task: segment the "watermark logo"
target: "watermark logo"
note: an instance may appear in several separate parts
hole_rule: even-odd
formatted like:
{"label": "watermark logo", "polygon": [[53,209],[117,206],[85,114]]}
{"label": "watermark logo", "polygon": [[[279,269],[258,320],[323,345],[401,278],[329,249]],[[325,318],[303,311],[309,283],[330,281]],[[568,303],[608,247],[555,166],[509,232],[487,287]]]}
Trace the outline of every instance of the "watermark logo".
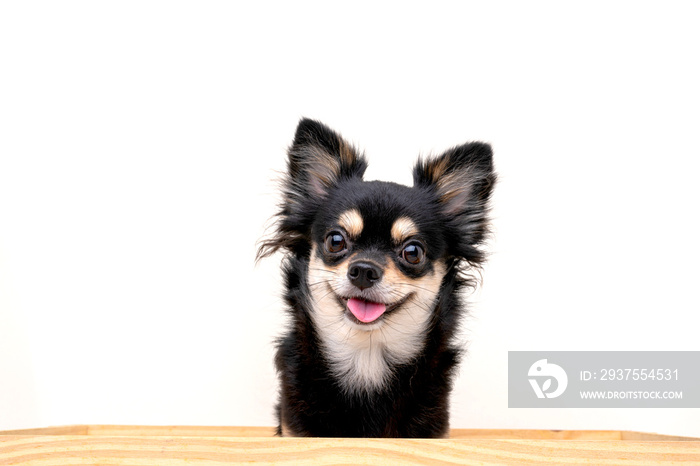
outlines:
{"label": "watermark logo", "polygon": [[[548,363],[547,359],[541,359],[532,364],[528,372],[529,382],[538,398],[555,398],[561,395],[566,389],[568,382],[568,378],[566,373],[562,367],[556,364]],[[552,391],[552,379],[556,380],[556,386]],[[542,380],[542,385],[538,382],[538,378]]]}
{"label": "watermark logo", "polygon": [[700,408],[700,351],[508,351],[508,408],[558,409],[563,408]]}

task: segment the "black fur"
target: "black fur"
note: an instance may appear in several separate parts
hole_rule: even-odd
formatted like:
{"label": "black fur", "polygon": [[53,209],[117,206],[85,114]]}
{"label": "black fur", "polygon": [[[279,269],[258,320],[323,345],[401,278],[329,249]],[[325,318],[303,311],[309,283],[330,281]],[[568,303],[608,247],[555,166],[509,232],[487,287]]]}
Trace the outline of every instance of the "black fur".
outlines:
{"label": "black fur", "polygon": [[[286,251],[283,267],[286,291],[285,298],[292,320],[287,333],[279,340],[275,362],[281,382],[278,434],[282,434],[282,425],[291,435],[308,436],[378,437],[439,437],[447,435],[449,424],[449,395],[460,352],[453,341],[464,311],[459,292],[463,287],[472,285],[467,272],[485,260],[482,245],[488,232],[488,203],[495,180],[490,146],[482,143],[471,143],[456,147],[433,159],[419,161],[414,168],[414,187],[384,182],[364,182],[362,177],[367,165],[365,158],[328,127],[304,118],[298,126],[293,144],[289,150],[288,169],[283,188],[283,199],[275,235],[262,243],[258,255],[264,257],[280,249]],[[391,373],[387,383],[377,389],[347,390],[339,381],[312,317],[314,310],[308,277],[313,245],[318,251],[337,216],[348,209],[357,209],[365,221],[363,232],[352,244],[352,252],[374,254],[392,262],[403,276],[414,279],[435,271],[436,264],[443,264],[445,271],[425,333],[424,344],[410,361],[389,365]],[[400,260],[400,253],[390,234],[393,221],[405,215],[414,221],[427,245],[425,261],[419,266],[411,266]],[[317,253],[326,264],[344,260]]]}

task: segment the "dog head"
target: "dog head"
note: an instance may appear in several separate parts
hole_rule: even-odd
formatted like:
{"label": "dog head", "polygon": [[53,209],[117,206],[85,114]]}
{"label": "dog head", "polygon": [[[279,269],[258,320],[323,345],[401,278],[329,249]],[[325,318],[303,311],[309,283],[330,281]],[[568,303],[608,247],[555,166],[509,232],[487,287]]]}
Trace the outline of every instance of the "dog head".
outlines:
{"label": "dog head", "polygon": [[[308,263],[306,278],[312,319],[330,354],[340,354],[349,346],[353,355],[336,364],[340,372],[356,372],[357,366],[380,365],[392,360],[402,362],[413,357],[422,346],[447,270],[463,263],[478,265],[485,258],[479,248],[487,232],[488,202],[495,179],[490,146],[482,143],[471,143],[452,148],[438,157],[418,161],[413,170],[414,185],[410,187],[388,182],[362,180],[367,164],[364,156],[329,128],[313,120],[304,119],[299,123],[293,143],[289,149],[283,203],[275,236],[262,244],[259,254],[263,256],[282,248]],[[367,368],[357,385],[381,385],[386,375],[380,368]],[[358,360],[362,347],[384,356],[375,362]]]}

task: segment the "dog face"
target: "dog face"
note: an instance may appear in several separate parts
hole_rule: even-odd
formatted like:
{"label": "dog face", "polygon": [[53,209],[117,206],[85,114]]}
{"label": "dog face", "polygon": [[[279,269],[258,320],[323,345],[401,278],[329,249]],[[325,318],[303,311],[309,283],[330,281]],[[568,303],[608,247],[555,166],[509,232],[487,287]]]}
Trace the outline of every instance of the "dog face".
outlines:
{"label": "dog face", "polygon": [[[431,226],[425,213],[413,207],[421,205],[419,196],[414,196],[410,188],[378,182],[351,182],[338,185],[326,204],[321,207],[312,227],[312,248],[310,256],[309,286],[320,294],[327,291],[326,305],[319,307],[333,316],[363,331],[370,331],[394,320],[391,315],[405,314],[418,305],[423,309],[429,309],[436,295],[445,270],[444,261],[444,242],[439,238],[430,238]],[[344,202],[332,202],[336,195]]]}
{"label": "dog face", "polygon": [[366,182],[362,178],[366,165],[364,157],[338,135],[318,122],[302,119],[289,152],[288,175],[285,181],[283,203],[276,236],[262,245],[260,254],[265,255],[284,247],[296,257],[308,263],[305,287],[309,314],[328,361],[342,387],[348,391],[378,390],[391,378],[391,365],[407,363],[421,351],[434,320],[436,307],[447,270],[463,262],[476,265],[483,259],[478,247],[486,233],[486,205],[494,179],[490,147],[478,142],[453,148],[437,158],[418,162],[414,168],[414,187],[379,181]]}
{"label": "dog face", "polygon": [[[346,390],[377,389],[386,383],[391,363],[408,363],[422,348],[445,271],[444,242],[440,237],[431,237],[431,226],[426,213],[419,210],[420,198],[408,188],[379,182],[366,183],[351,181],[337,185],[327,203],[321,208],[312,228],[312,245],[309,262],[308,283],[311,299],[312,319],[338,378]],[[343,202],[333,202],[337,195]]]}

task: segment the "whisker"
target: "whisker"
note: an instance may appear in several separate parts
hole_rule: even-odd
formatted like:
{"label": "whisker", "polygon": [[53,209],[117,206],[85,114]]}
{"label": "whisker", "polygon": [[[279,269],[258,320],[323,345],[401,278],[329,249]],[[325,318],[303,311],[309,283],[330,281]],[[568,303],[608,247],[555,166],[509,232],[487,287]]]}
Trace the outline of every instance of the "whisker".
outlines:
{"label": "whisker", "polygon": [[[343,328],[343,321],[344,317],[340,316],[342,317],[331,322],[326,325],[320,326],[319,328],[325,329],[329,329],[334,333],[341,329],[342,326]],[[337,328],[332,328],[335,326]]]}
{"label": "whisker", "polygon": [[[334,293],[334,291],[331,287],[331,289],[320,297],[319,300],[320,301],[324,300],[327,297],[333,293]],[[317,302],[318,304],[318,301]]]}
{"label": "whisker", "polygon": [[[389,319],[385,319],[384,322],[384,326],[388,327],[394,332],[398,333],[402,335],[410,336],[413,335],[413,332],[403,331],[399,329],[397,324],[395,322],[391,322]],[[383,328],[381,326],[379,329],[382,333],[384,335],[385,339],[387,338]]]}
{"label": "whisker", "polygon": [[331,281],[330,279],[323,279],[316,282],[309,282],[308,285],[309,287],[316,286],[323,284],[327,284],[332,282]]}
{"label": "whisker", "polygon": [[323,268],[313,267],[309,267],[309,270],[322,272],[329,273],[334,275],[337,274],[337,271],[325,269]]}
{"label": "whisker", "polygon": [[425,291],[432,293],[436,293],[436,291],[425,287],[408,282],[403,282],[399,284],[402,285]]}
{"label": "whisker", "polygon": [[343,344],[347,343],[349,341],[351,333],[353,332],[353,328],[349,327],[345,337],[343,340]]}

